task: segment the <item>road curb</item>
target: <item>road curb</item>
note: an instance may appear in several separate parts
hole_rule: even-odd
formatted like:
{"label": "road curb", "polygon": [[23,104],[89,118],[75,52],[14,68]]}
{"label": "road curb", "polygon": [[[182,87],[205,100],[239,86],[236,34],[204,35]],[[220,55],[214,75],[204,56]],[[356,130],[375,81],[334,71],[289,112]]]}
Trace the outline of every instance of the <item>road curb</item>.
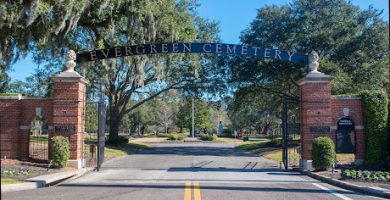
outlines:
{"label": "road curb", "polygon": [[11,184],[5,185],[1,185],[1,193],[8,192],[27,190],[35,189],[45,187],[52,185],[54,185],[69,179],[74,179],[79,177],[91,171],[86,168],[83,168],[76,171],[70,172],[62,172],[39,176],[27,179],[25,183]]}
{"label": "road curb", "polygon": [[312,178],[316,179],[329,184],[339,187],[349,190],[355,191],[369,195],[374,196],[385,198],[389,198],[390,200],[390,193],[389,191],[381,190],[363,186],[361,186],[346,182],[319,175],[311,172],[304,172],[303,174],[307,175]]}

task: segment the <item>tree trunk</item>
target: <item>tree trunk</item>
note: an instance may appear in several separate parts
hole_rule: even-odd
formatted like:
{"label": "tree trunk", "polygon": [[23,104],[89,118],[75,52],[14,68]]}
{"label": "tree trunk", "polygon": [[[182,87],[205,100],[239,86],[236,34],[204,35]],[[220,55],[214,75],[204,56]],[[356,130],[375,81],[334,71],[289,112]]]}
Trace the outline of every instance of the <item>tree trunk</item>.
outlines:
{"label": "tree trunk", "polygon": [[122,117],[120,115],[118,111],[114,109],[110,109],[110,120],[109,125],[110,123],[109,139],[112,140],[118,138],[119,134],[119,128],[121,120]]}

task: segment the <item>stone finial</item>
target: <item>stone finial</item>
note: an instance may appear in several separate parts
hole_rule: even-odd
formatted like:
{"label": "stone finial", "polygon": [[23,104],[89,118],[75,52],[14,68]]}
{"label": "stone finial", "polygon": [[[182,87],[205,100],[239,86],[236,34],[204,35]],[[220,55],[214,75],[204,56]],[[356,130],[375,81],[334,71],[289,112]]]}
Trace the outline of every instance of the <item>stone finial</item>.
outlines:
{"label": "stone finial", "polygon": [[309,54],[308,60],[309,62],[309,66],[310,72],[308,73],[321,73],[318,70],[319,66],[318,59],[319,61],[319,56],[317,52],[313,51]]}
{"label": "stone finial", "polygon": [[69,50],[67,54],[67,61],[65,65],[67,68],[66,72],[74,72],[74,68],[76,65],[75,61],[76,59],[76,55],[75,51],[71,50]]}

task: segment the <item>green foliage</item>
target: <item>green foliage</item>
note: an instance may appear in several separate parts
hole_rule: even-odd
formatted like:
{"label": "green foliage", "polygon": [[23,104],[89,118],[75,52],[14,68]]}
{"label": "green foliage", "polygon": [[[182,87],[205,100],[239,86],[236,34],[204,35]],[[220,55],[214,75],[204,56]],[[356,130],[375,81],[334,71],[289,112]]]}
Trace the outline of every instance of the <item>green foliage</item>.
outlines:
{"label": "green foliage", "polygon": [[69,140],[67,137],[61,136],[56,136],[52,138],[53,158],[52,162],[51,162],[54,167],[56,167],[60,168],[65,167],[70,157],[70,147]]}
{"label": "green foliage", "polygon": [[129,140],[127,136],[119,136],[114,138],[110,137],[109,136],[108,140],[106,140],[106,144],[109,145],[115,145],[113,146],[117,145],[116,146],[124,144],[126,144],[130,141]]}
{"label": "green foliage", "polygon": [[233,133],[229,130],[224,130],[222,134],[219,135],[219,137],[235,138],[233,137],[235,137]]}
{"label": "green foliage", "polygon": [[20,93],[0,93],[0,96],[16,96],[20,95]]}
{"label": "green foliage", "polygon": [[345,179],[351,179],[368,181],[377,182],[379,181],[390,182],[390,172],[377,171],[359,170],[352,169],[352,170],[347,169],[343,171],[342,176]]}
{"label": "green foliage", "polygon": [[262,134],[269,134],[277,130],[281,122],[278,116],[279,115],[281,102],[279,97],[270,93],[265,92],[255,87],[250,88],[238,90],[235,95],[233,100],[228,104],[228,115],[234,127],[240,129],[252,129],[255,133]]}
{"label": "green foliage", "polygon": [[170,134],[160,133],[156,135],[158,136],[156,137],[168,137],[169,135]]}
{"label": "green foliage", "polygon": [[381,167],[386,161],[387,154],[388,148],[388,136],[387,132],[388,128],[388,97],[384,91],[364,91],[360,94],[363,99],[364,117],[365,126],[366,142],[366,160],[369,165]]}
{"label": "green foliage", "polygon": [[[203,100],[195,97],[194,101],[195,119],[194,118],[195,124],[195,128],[197,129],[210,128],[212,127],[211,120],[211,109],[209,105]],[[192,123],[192,99],[190,99],[194,97],[189,97],[184,99],[184,103],[179,108],[180,112],[178,113],[177,118],[176,125],[181,128],[190,128]]]}
{"label": "green foliage", "polygon": [[33,170],[26,168],[22,167],[18,169],[8,168],[1,168],[1,175],[7,176],[24,175],[29,175],[32,171]]}
{"label": "green foliage", "polygon": [[184,140],[187,136],[188,135],[184,134],[170,133],[172,134],[168,134],[168,140],[172,140],[179,141]]}
{"label": "green foliage", "polygon": [[88,132],[97,132],[98,128],[98,111],[97,104],[93,103],[94,104],[89,103],[87,105],[86,103],[85,120],[85,130]]}
{"label": "green foliage", "polygon": [[316,170],[326,170],[330,168],[331,168],[335,161],[336,156],[335,151],[335,147],[333,142],[331,138],[327,137],[318,137],[314,139],[313,144],[312,152],[313,166]]}
{"label": "green foliage", "polygon": [[[294,0],[288,4],[280,6],[272,5],[259,8],[257,15],[248,28],[241,33],[241,42],[248,45],[293,50],[297,52],[308,53],[314,50],[318,52],[320,57],[320,71],[332,76],[332,94],[339,94],[357,92],[363,89],[385,89],[390,95],[389,57],[388,53],[389,41],[389,23],[380,18],[380,12],[371,7],[366,10],[361,10],[349,1],[343,0],[314,0]],[[295,82],[307,73],[306,66],[254,58],[238,58],[227,61],[231,67],[231,82],[236,83],[245,88],[251,88],[255,86],[267,93],[272,93],[280,95],[284,94],[298,96],[298,88]]]}
{"label": "green foliage", "polygon": [[108,159],[122,156],[127,155],[134,152],[134,151],[152,148],[146,144],[140,143],[129,142],[129,143],[119,145],[106,145],[105,152],[105,158]]}
{"label": "green foliage", "polygon": [[257,141],[255,142],[246,142],[246,143],[235,146],[235,148],[246,151],[254,151],[254,150],[267,147],[267,143],[270,141]]}
{"label": "green foliage", "polygon": [[213,134],[212,137],[212,141],[218,141],[218,135],[217,134]]}
{"label": "green foliage", "polygon": [[204,141],[218,141],[218,136],[215,134],[211,135],[207,134],[200,134],[200,139]]}

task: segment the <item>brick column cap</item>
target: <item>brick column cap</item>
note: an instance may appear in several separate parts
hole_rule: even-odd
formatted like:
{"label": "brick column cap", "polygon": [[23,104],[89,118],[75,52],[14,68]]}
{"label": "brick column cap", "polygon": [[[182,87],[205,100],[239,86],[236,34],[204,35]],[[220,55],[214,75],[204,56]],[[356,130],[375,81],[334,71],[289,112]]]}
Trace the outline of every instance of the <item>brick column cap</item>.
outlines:
{"label": "brick column cap", "polygon": [[327,83],[331,81],[332,79],[332,77],[323,73],[319,72],[310,72],[303,78],[298,81],[298,85],[302,85],[306,83]]}
{"label": "brick column cap", "polygon": [[53,76],[52,79],[55,82],[80,82],[85,84],[89,83],[88,82],[85,78],[75,71],[71,72],[64,71],[66,72],[62,72]]}

